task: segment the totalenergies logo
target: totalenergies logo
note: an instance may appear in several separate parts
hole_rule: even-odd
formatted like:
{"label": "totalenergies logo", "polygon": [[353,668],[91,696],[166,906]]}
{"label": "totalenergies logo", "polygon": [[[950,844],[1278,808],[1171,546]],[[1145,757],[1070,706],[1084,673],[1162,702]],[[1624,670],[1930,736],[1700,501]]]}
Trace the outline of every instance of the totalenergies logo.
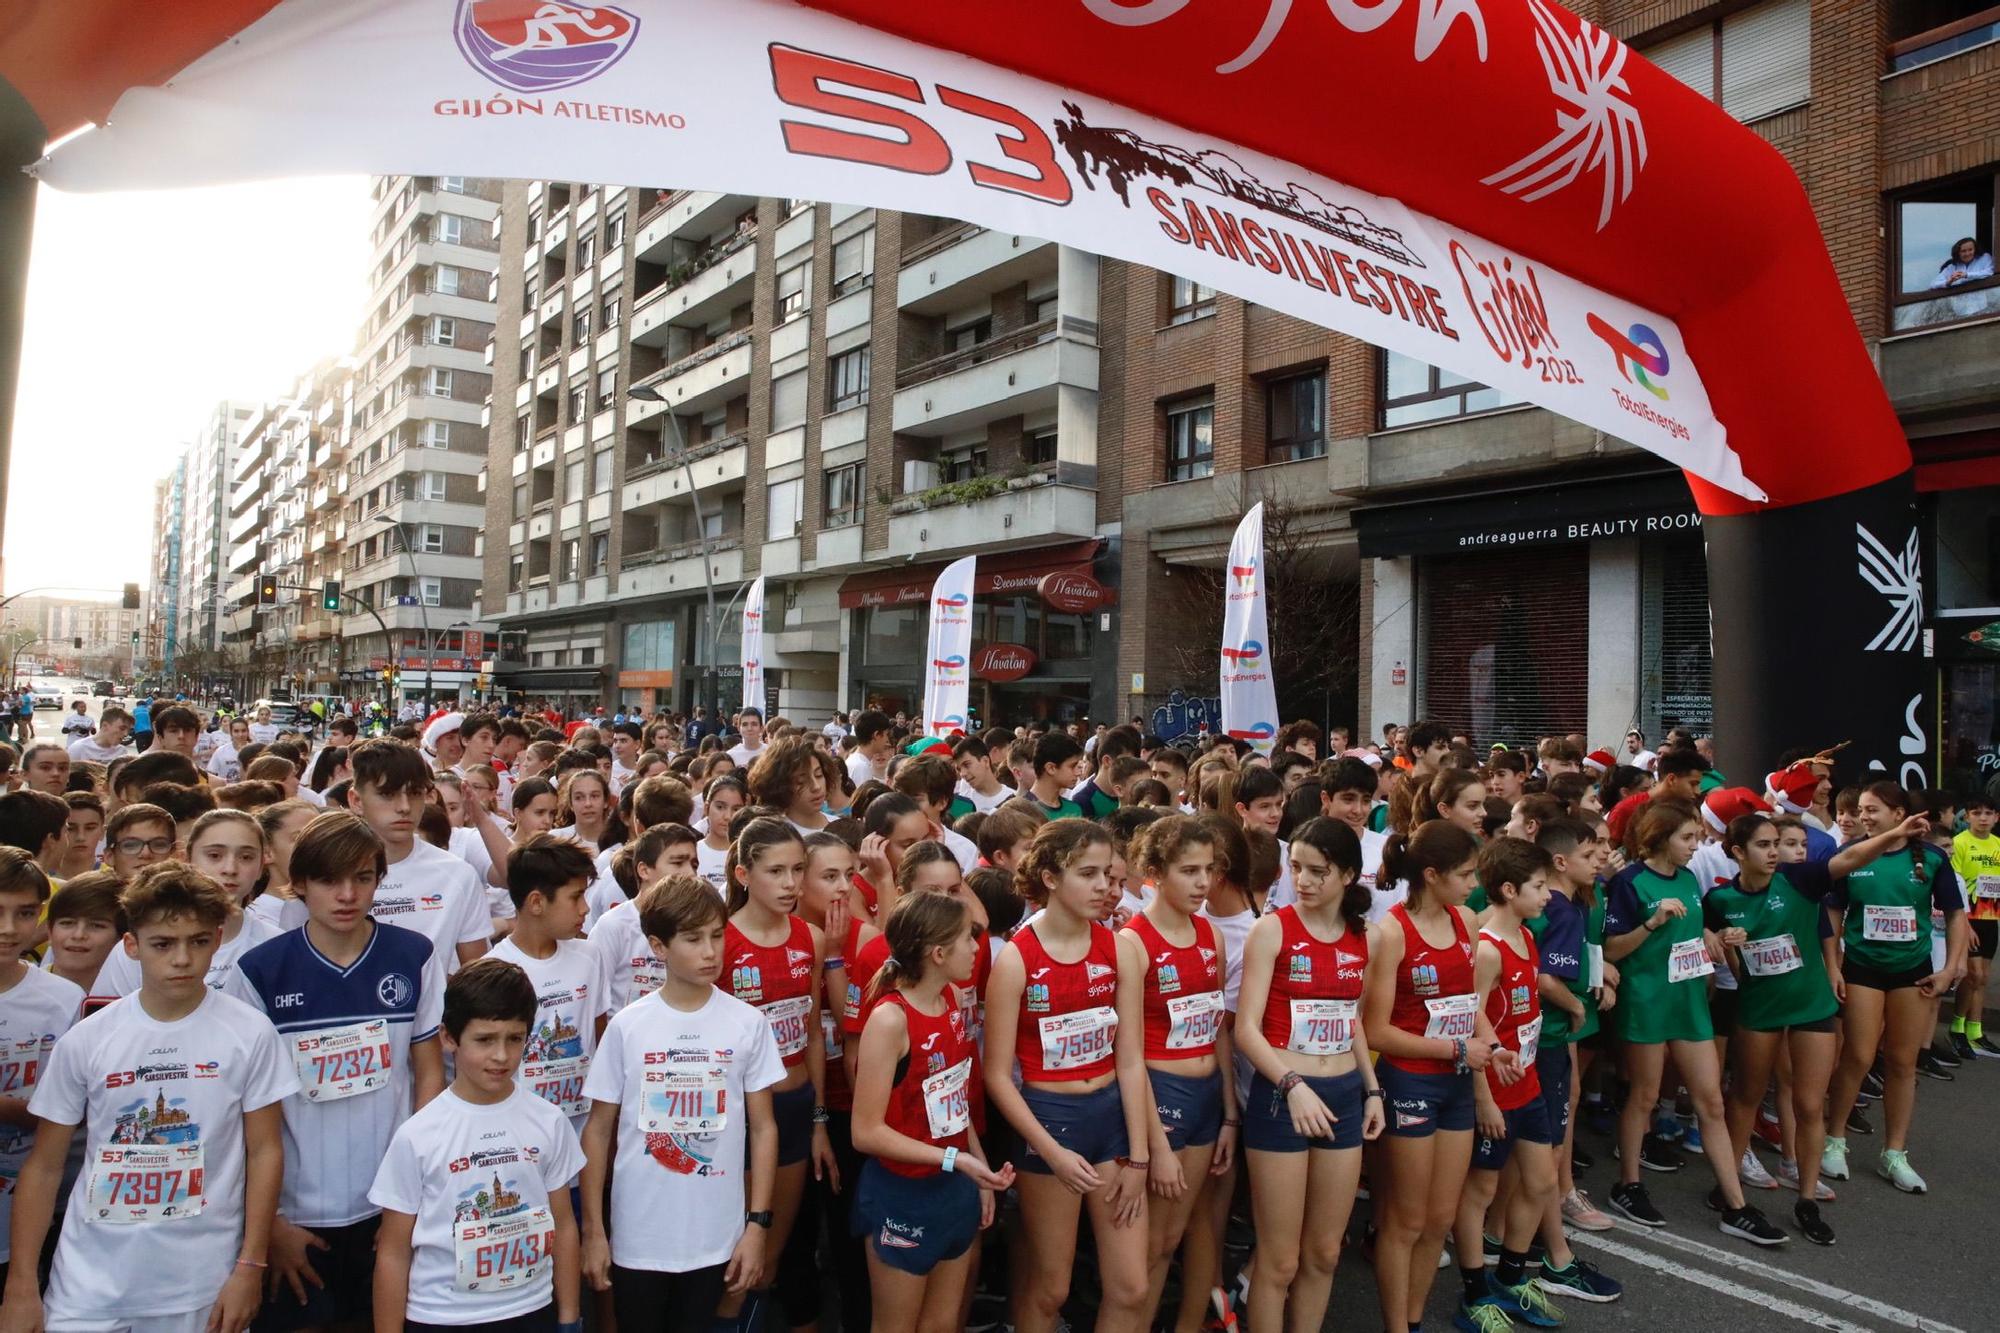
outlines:
{"label": "totalenergies logo", "polygon": [[962,732],[966,730],[967,724],[966,718],[962,715],[951,714],[941,718],[933,720],[930,725],[933,733],[942,735],[957,731]]}
{"label": "totalenergies logo", "polygon": [[1237,591],[1246,593],[1254,590],[1257,573],[1257,561],[1251,559],[1242,564],[1232,564],[1229,568],[1230,580]]}
{"label": "totalenergies logo", "polygon": [[454,28],[455,41],[471,66],[496,82],[521,93],[540,93],[573,86],[592,79],[624,56],[635,38],[640,20],[627,10],[607,5],[583,5],[560,0],[460,0]]}
{"label": "totalenergies logo", "polygon": [[1276,727],[1268,721],[1261,721],[1244,728],[1231,728],[1226,733],[1232,739],[1245,741],[1255,746],[1274,740]]}
{"label": "totalenergies logo", "polygon": [[1257,640],[1247,640],[1239,647],[1233,648],[1225,646],[1219,651],[1226,664],[1239,670],[1253,670],[1260,666],[1265,647]]}
{"label": "totalenergies logo", "polygon": [[1663,340],[1649,326],[1634,323],[1627,334],[1620,334],[1593,312],[1587,316],[1588,327],[1612,349],[1621,373],[1628,381],[1636,383],[1664,402],[1669,398],[1668,391],[1655,381],[1664,379],[1671,366]]}
{"label": "totalenergies logo", "polygon": [[949,656],[933,660],[933,665],[939,673],[949,675],[962,675],[966,669],[966,659],[962,656],[954,654]]}
{"label": "totalenergies logo", "polygon": [[935,598],[935,605],[940,613],[961,615],[965,614],[969,606],[970,597],[962,592]]}

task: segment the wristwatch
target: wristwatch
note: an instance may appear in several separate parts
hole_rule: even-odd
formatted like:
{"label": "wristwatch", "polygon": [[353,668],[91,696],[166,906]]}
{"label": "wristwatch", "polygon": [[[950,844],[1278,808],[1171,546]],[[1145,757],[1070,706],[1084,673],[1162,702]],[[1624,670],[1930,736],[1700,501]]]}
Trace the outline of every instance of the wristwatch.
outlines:
{"label": "wristwatch", "polygon": [[746,1211],[745,1216],[746,1223],[760,1226],[769,1231],[773,1225],[773,1211],[768,1209],[759,1211]]}

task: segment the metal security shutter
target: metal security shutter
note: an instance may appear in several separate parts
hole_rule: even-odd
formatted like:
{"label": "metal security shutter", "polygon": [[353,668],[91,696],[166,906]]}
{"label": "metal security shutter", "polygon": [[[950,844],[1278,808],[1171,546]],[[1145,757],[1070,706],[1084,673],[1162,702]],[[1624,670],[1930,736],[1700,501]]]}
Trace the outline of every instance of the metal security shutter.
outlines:
{"label": "metal security shutter", "polygon": [[1713,731],[1712,656],[1707,572],[1703,543],[1698,533],[1648,540],[1642,548],[1642,642],[1641,725],[1653,742],[1673,726],[1687,726],[1700,735]]}
{"label": "metal security shutter", "polygon": [[1704,24],[1698,28],[1643,50],[1640,54],[1663,70],[1706,97],[1713,99],[1715,79],[1714,34],[1712,25]]}
{"label": "metal security shutter", "polygon": [[1589,616],[1588,544],[1577,544],[1463,556],[1424,557],[1419,565],[1421,655],[1420,715],[1468,730],[1478,750],[1496,742],[1531,746],[1544,736],[1583,732],[1586,726]]}
{"label": "metal security shutter", "polygon": [[1740,121],[1750,121],[1810,100],[1810,0],[1773,0],[1724,19],[1722,26],[1722,109]]}

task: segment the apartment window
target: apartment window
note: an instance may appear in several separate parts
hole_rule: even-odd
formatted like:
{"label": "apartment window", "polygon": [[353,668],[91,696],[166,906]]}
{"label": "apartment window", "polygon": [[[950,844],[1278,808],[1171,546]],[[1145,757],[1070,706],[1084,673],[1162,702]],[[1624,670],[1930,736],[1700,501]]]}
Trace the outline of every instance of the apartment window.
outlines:
{"label": "apartment window", "polygon": [[464,219],[458,215],[450,213],[439,213],[435,220],[434,239],[440,243],[457,244],[462,241],[464,229]]}
{"label": "apartment window", "polygon": [[1402,354],[1387,351],[1383,352],[1382,426],[1387,428],[1475,414],[1521,403],[1526,400]]}
{"label": "apartment window", "polygon": [[564,488],[563,497],[566,502],[579,500],[584,496],[585,462],[580,458],[565,465],[564,476]]}
{"label": "apartment window", "polygon": [[825,471],[823,481],[824,508],[822,527],[829,530],[853,525],[861,520],[863,503],[864,464],[856,463]]}
{"label": "apartment window", "polygon": [[568,420],[572,425],[583,420],[588,410],[588,387],[586,383],[580,382],[570,386],[568,390]]}
{"label": "apartment window", "polygon": [[524,413],[517,417],[515,439],[516,453],[526,452],[532,444],[533,418],[532,413]]}
{"label": "apartment window", "polygon": [[864,345],[830,358],[828,363],[829,375],[828,404],[831,412],[865,404],[868,400],[870,373],[870,347]]}
{"label": "apartment window", "polygon": [[813,205],[813,201],[801,198],[788,198],[783,201],[784,216],[788,218],[795,216],[810,209]]}
{"label": "apartment window", "polygon": [[608,215],[605,224],[605,246],[607,251],[621,245],[624,239],[626,224],[626,212],[621,209]]}
{"label": "apartment window", "polygon": [[802,478],[767,484],[766,518],[767,522],[766,539],[774,541],[787,539],[798,535],[802,522],[803,483]]}
{"label": "apartment window", "polygon": [[1215,313],[1216,293],[1214,289],[1191,279],[1178,276],[1169,276],[1168,321],[1170,325],[1183,324]]}
{"label": "apartment window", "polygon": [[428,341],[433,344],[447,347],[456,345],[456,320],[448,317],[434,316],[430,321],[428,331]]}
{"label": "apartment window", "polygon": [[1643,50],[1641,54],[1742,121],[1751,121],[1807,102],[1810,95],[1810,0],[1768,0]]}
{"label": "apartment window", "polygon": [[576,267],[581,270],[593,263],[596,257],[596,237],[587,234],[579,237],[576,249]]}
{"label": "apartment window", "polygon": [[418,596],[425,607],[436,607],[442,605],[442,580],[434,577],[426,577],[418,579]]}
{"label": "apartment window", "polygon": [[572,342],[574,346],[581,346],[588,342],[591,335],[592,310],[587,307],[576,310],[572,318]]}
{"label": "apartment window", "polygon": [[874,229],[870,228],[833,246],[832,295],[838,297],[860,289],[871,281],[874,267]]}
{"label": "apartment window", "polygon": [[524,569],[524,559],[519,556],[515,556],[510,559],[509,568],[509,582],[508,586],[510,591],[519,591],[522,585]]}
{"label": "apartment window", "polygon": [[802,370],[772,379],[771,430],[780,430],[803,424],[807,414],[807,372]]}
{"label": "apartment window", "polygon": [[1325,416],[1326,382],[1324,369],[1271,381],[1266,387],[1267,460],[1274,463],[1322,457],[1326,454]]}
{"label": "apartment window", "polygon": [[1052,426],[1027,432],[1023,444],[1024,460],[1031,466],[1054,465],[1058,459],[1058,431]]}
{"label": "apartment window", "polygon": [[811,266],[809,261],[779,272],[776,276],[776,320],[781,323],[807,311],[810,302]]}
{"label": "apartment window", "polygon": [[466,194],[466,178],[458,176],[445,176],[437,178],[436,188],[439,192],[458,194]]}
{"label": "apartment window", "polygon": [[944,348],[947,353],[955,353],[968,350],[990,339],[992,335],[992,322],[989,316],[946,329],[944,335]]}
{"label": "apartment window", "polygon": [[611,287],[603,293],[600,321],[600,328],[606,331],[614,330],[618,327],[622,293],[619,287]]}
{"label": "apartment window", "polygon": [[600,494],[608,492],[612,488],[613,470],[613,451],[609,448],[599,449],[592,457],[592,494]]}
{"label": "apartment window", "polygon": [[524,481],[513,486],[513,498],[512,517],[517,520],[526,517],[529,505],[529,491],[528,484]]}
{"label": "apartment window", "polygon": [[596,407],[598,411],[608,410],[614,406],[617,392],[617,372],[615,365],[598,370],[596,378]]}
{"label": "apartment window", "polygon": [[2000,314],[2000,281],[1996,276],[1993,246],[2000,178],[1990,173],[1933,186],[1890,201],[1890,244],[1895,270],[1893,327],[1899,331]]}
{"label": "apartment window", "polygon": [[519,350],[519,365],[518,376],[521,381],[529,381],[534,374],[536,346],[531,343],[524,343]]}
{"label": "apartment window", "polygon": [[988,449],[984,441],[941,452],[939,456],[939,479],[942,484],[951,484],[968,480],[987,473]]}
{"label": "apartment window", "polygon": [[1037,324],[1056,320],[1059,315],[1060,302],[1058,293],[1050,293],[1044,296],[1029,299],[1029,318],[1031,323]]}
{"label": "apartment window", "polygon": [[447,498],[448,484],[446,475],[441,473],[426,472],[419,475],[417,498],[428,501],[442,501]]}
{"label": "apartment window", "polygon": [[608,532],[599,532],[590,536],[588,574],[594,576],[603,574],[608,566],[609,538]]}
{"label": "apartment window", "polygon": [[437,449],[449,449],[451,440],[451,423],[440,421],[424,422],[419,438],[423,447]]}
{"label": "apartment window", "polygon": [[561,560],[559,578],[566,581],[574,580],[577,576],[580,548],[580,538],[570,537],[563,541],[561,551]]}
{"label": "apartment window", "polygon": [[439,294],[456,295],[460,292],[461,274],[456,266],[439,264],[433,269],[432,289]]}
{"label": "apartment window", "polygon": [[1175,482],[1208,477],[1213,474],[1213,398],[1210,393],[1169,404],[1165,410],[1166,434],[1166,481]]}
{"label": "apartment window", "polygon": [[425,392],[430,396],[444,398],[451,398],[453,389],[453,372],[450,368],[434,367],[427,371]]}

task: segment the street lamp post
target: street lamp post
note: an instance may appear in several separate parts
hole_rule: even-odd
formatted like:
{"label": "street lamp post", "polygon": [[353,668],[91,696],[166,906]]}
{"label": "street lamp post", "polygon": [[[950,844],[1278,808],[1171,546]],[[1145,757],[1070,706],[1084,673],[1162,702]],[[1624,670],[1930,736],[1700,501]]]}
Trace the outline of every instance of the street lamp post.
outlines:
{"label": "street lamp post", "polygon": [[[713,576],[713,556],[696,482],[677,415],[668,406],[664,414],[673,432],[675,450],[681,462],[695,514],[702,559],[706,604],[706,641],[703,669],[703,699],[712,725],[717,724],[719,709],[717,669],[718,627]],[[646,384],[628,389],[627,398],[666,405],[666,399],[657,389]]]}

